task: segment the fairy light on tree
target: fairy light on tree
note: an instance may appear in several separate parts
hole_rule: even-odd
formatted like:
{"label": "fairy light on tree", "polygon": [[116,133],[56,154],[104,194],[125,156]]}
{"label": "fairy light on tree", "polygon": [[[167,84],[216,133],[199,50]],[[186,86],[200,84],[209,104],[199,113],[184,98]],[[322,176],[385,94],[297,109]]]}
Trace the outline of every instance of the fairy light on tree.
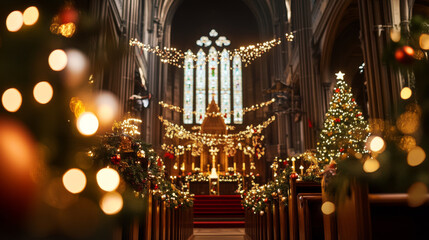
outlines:
{"label": "fairy light on tree", "polygon": [[354,98],[350,88],[344,80],[344,76],[345,74],[341,72],[336,73],[337,81],[331,101],[329,110],[326,114],[323,130],[321,131],[317,145],[317,157],[320,163],[324,165],[341,158],[348,157],[349,150],[354,153],[366,153],[365,146],[369,131],[369,127],[367,122],[364,118]]}

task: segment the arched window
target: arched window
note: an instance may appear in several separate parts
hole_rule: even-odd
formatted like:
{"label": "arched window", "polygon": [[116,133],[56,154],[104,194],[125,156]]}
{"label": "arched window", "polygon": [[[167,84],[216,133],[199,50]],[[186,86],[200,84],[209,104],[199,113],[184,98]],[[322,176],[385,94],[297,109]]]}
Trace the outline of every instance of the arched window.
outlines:
{"label": "arched window", "polygon": [[218,54],[215,48],[212,46],[209,51],[208,58],[208,85],[209,89],[208,90],[209,101],[210,103],[213,97],[215,101],[218,105],[219,104],[218,99]]}
{"label": "arched window", "polygon": [[194,83],[193,74],[193,54],[191,50],[187,50],[184,61],[184,114],[184,118],[183,122],[186,124],[192,124],[193,122],[193,87]]}
{"label": "arched window", "polygon": [[231,122],[231,115],[229,114],[231,110],[231,91],[230,70],[230,65],[229,52],[225,49],[224,49],[221,54],[221,95],[220,93],[221,98],[221,102],[220,107],[221,111],[224,115],[226,124],[230,124]]}
{"label": "arched window", "polygon": [[242,101],[242,64],[240,55],[236,54],[233,58],[233,94],[234,98],[233,102],[234,112],[234,123],[239,124],[243,123],[243,119],[242,108],[243,108]]}
{"label": "arched window", "polygon": [[[242,104],[242,70],[241,57],[238,55],[234,55],[231,69],[231,58],[230,51],[224,48],[220,54],[211,43],[215,42],[218,47],[224,47],[229,46],[230,42],[226,37],[220,36],[216,41],[211,41],[208,36],[203,36],[197,41],[197,45],[201,47],[210,47],[207,56],[203,49],[199,50],[196,57],[195,74],[196,74],[195,83],[195,94],[193,91],[193,71],[194,67],[193,63],[194,57],[190,50],[186,51],[184,66],[184,107],[183,124],[193,124],[193,116],[192,116],[194,93],[195,99],[196,124],[202,124],[206,109],[206,104],[210,102],[213,98],[220,108],[226,123],[229,124],[233,121],[236,125],[243,123]],[[218,36],[216,30],[211,30],[209,37],[214,38]],[[231,106],[234,114],[231,117]],[[220,75],[220,90],[219,87],[219,73]],[[231,93],[231,86],[233,89],[233,93]],[[206,90],[206,80],[208,88]],[[206,77],[206,70],[207,72],[207,80]]]}
{"label": "arched window", "polygon": [[197,54],[196,76],[196,123],[201,124],[203,120],[205,114],[206,104],[206,55],[203,51],[204,50],[200,49]]}

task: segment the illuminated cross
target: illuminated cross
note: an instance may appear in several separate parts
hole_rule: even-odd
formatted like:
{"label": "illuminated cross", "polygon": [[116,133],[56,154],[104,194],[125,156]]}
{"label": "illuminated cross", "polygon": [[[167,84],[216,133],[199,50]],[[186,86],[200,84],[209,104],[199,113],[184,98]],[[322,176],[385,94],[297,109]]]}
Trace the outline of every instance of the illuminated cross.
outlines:
{"label": "illuminated cross", "polygon": [[334,75],[338,76],[337,77],[337,79],[339,79],[344,80],[344,76],[345,74],[340,71]]}

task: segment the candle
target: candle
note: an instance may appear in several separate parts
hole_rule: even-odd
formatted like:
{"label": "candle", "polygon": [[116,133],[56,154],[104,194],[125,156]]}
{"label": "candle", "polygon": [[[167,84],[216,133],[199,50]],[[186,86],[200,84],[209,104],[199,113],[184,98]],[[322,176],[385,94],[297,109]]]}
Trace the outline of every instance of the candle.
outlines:
{"label": "candle", "polygon": [[245,162],[243,162],[242,166],[242,170],[245,171]]}
{"label": "candle", "polygon": [[234,162],[234,171],[236,171],[236,162]]}
{"label": "candle", "polygon": [[194,171],[195,166],[195,162],[192,162],[192,171]]}
{"label": "candle", "polygon": [[296,161],[295,157],[292,157],[291,161],[292,159],[292,168],[293,172],[296,172],[295,167],[295,161]]}
{"label": "candle", "polygon": [[299,168],[301,171],[301,175],[303,175],[303,172],[304,168],[302,164]]}
{"label": "candle", "polygon": [[217,164],[217,168],[219,172],[220,170],[220,164]]}

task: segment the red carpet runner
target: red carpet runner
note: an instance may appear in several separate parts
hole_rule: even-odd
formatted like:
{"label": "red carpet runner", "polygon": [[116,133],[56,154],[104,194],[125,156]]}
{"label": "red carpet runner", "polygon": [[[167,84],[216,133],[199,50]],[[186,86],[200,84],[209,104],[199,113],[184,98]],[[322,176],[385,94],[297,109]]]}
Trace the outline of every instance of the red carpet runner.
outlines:
{"label": "red carpet runner", "polygon": [[195,195],[194,206],[194,228],[244,228],[244,210],[241,205],[241,199],[239,195],[222,195],[218,196],[214,195]]}

